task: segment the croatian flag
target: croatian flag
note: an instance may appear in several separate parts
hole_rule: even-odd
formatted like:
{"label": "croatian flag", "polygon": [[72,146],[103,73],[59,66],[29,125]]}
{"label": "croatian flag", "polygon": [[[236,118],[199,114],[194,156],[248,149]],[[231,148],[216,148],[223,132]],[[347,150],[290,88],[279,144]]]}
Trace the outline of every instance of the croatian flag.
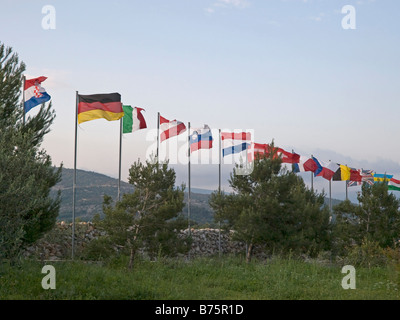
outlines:
{"label": "croatian flag", "polygon": [[204,128],[192,129],[193,130],[191,135],[190,136],[190,151],[192,152],[196,151],[200,149],[211,149],[212,147],[213,140],[211,130],[208,125],[204,125]]}
{"label": "croatian flag", "polygon": [[161,142],[170,138],[174,136],[176,136],[186,131],[186,127],[184,123],[176,120],[171,121],[161,116],[159,118],[159,123],[161,132],[160,137]]}
{"label": "croatian flag", "polygon": [[40,77],[28,80],[25,80],[24,93],[24,97],[25,99],[24,104],[25,114],[33,108],[50,100],[52,98],[40,84],[48,78],[46,77]]}
{"label": "croatian flag", "polygon": [[221,132],[222,150],[223,157],[227,156],[228,155],[241,152],[247,150],[251,143],[251,133],[246,132],[238,133]]}

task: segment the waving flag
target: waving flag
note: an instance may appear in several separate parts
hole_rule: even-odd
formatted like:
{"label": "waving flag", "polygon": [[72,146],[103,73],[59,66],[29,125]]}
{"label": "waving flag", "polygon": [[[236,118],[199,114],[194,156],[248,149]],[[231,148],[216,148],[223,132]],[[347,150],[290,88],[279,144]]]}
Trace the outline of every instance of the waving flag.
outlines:
{"label": "waving flag", "polygon": [[[265,144],[253,143],[248,147],[248,159],[249,161],[253,161],[255,157],[255,155],[264,156],[262,155],[266,155],[268,156],[272,151],[272,150],[269,144]],[[300,159],[300,155],[293,153],[288,152],[281,148],[275,147],[274,146],[274,150],[276,151],[276,157],[280,157],[282,161],[282,163],[299,163]]]}
{"label": "waving flag", "polygon": [[102,94],[82,95],[78,95],[78,122],[81,123],[88,121],[103,118],[110,121],[118,120],[124,116],[124,112],[122,106],[121,99],[121,95],[118,93],[112,93],[108,94]]}
{"label": "waving flag", "polygon": [[375,183],[380,182],[389,182],[391,178],[392,180],[393,175],[381,174],[374,173],[373,176],[373,178]]}
{"label": "waving flag", "polygon": [[392,177],[388,183],[388,189],[391,190],[396,191],[400,191],[400,180],[398,180],[393,178]]}
{"label": "waving flag", "polygon": [[311,172],[315,172],[318,168],[317,164],[313,158],[306,157],[304,156],[300,156],[299,161],[298,163],[294,163],[293,167],[293,171],[296,172],[306,172],[310,171]]}
{"label": "waving flag", "polygon": [[25,80],[24,93],[24,109],[26,113],[36,106],[44,103],[50,100],[52,98],[41,85],[48,77],[40,77],[28,80]]}
{"label": "waving flag", "polygon": [[347,181],[347,186],[350,187],[357,186],[362,184],[362,177],[360,172],[361,171],[353,168],[350,168],[350,178],[348,182]]}
{"label": "waving flag", "polygon": [[186,127],[184,123],[176,120],[171,121],[161,116],[159,118],[160,124],[159,122],[161,132],[160,136],[161,142],[170,138],[174,136],[176,136],[186,131]]}
{"label": "waving flag", "polygon": [[312,158],[316,161],[318,167],[319,168],[315,171],[314,176],[321,176],[326,179],[329,180],[331,180],[335,173],[339,168],[339,166],[338,164],[331,161],[326,162],[317,160],[316,158]]}
{"label": "waving flag", "polygon": [[350,167],[349,167],[345,165],[339,165],[339,167],[335,173],[332,178],[333,181],[346,181],[350,180]]}
{"label": "waving flag", "polygon": [[137,107],[133,108],[130,106],[123,106],[124,115],[122,119],[123,125],[123,133],[131,133],[138,130],[147,128],[147,125],[145,120],[144,117],[141,112],[145,110]]}
{"label": "waving flag", "polygon": [[251,140],[251,133],[245,132],[239,133],[221,132],[222,151],[223,157],[224,157],[231,154],[238,153],[239,153],[246,150],[250,146]]}
{"label": "waving flag", "polygon": [[211,149],[212,147],[213,139],[211,131],[207,124],[203,126],[205,127],[194,129],[196,128],[191,129],[192,133],[190,136],[190,148],[191,152],[198,151],[196,150],[203,149]]}
{"label": "waving flag", "polygon": [[361,177],[361,179],[362,183],[366,183],[370,185],[373,185],[374,183],[373,170],[366,170],[362,169],[360,170],[359,170]]}

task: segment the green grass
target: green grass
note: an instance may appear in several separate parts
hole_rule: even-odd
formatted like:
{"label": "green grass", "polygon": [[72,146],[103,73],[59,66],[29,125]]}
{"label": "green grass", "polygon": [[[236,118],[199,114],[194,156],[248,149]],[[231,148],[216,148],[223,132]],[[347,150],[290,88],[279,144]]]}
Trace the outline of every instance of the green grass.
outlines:
{"label": "green grass", "polygon": [[247,265],[241,258],[229,257],[221,258],[203,258],[189,261],[179,260],[164,260],[156,262],[138,260],[133,271],[126,270],[126,260],[102,265],[79,262],[47,262],[56,268],[56,290],[44,290],[41,286],[42,278],[46,275],[41,273],[43,264],[33,261],[24,261],[18,266],[2,265],[0,271],[0,300],[47,300],[51,299],[64,300],[111,300],[115,299],[144,300],[307,300],[396,300],[400,298],[399,289],[400,283],[399,272],[389,267],[371,268],[356,268],[356,290],[344,290],[341,285],[342,279],[345,275],[341,273],[341,267],[289,259],[275,258],[266,262],[255,261]]}

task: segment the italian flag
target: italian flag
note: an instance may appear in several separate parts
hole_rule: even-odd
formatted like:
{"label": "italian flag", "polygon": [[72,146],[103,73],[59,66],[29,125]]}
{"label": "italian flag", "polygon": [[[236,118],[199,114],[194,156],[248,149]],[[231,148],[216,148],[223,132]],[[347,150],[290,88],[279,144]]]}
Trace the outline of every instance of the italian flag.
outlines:
{"label": "italian flag", "polygon": [[400,180],[398,180],[393,178],[392,177],[388,183],[388,188],[389,190],[400,191]]}
{"label": "italian flag", "polygon": [[147,125],[145,120],[141,112],[145,110],[137,107],[133,108],[130,106],[123,106],[124,115],[122,119],[123,123],[123,133],[131,133],[138,130],[147,128]]}

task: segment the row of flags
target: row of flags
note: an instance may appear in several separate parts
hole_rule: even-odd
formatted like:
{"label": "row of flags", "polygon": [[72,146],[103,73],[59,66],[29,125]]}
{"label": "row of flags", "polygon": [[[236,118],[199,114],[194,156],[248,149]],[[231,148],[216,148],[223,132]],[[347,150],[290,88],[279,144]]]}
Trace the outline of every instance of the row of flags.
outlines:
{"label": "row of flags", "polygon": [[[283,163],[292,164],[294,172],[312,172],[314,177],[319,176],[331,181],[346,181],[348,188],[366,183],[371,185],[377,182],[387,182],[389,190],[400,191],[400,182],[391,175],[376,173],[372,170],[356,169],[332,161],[324,162],[312,156],[308,157],[302,156],[293,152],[289,152],[281,148],[277,148],[277,157],[281,157]],[[107,94],[77,95],[77,116],[79,124],[84,122],[102,118],[111,121],[122,119],[122,133],[131,133],[148,127],[142,112],[146,110],[141,108],[122,105],[120,93],[109,93]],[[222,157],[246,151],[248,163],[253,161],[257,155],[265,155],[271,152],[271,145],[252,142],[251,133],[247,132],[236,133],[230,132],[220,132]],[[34,107],[50,100],[50,96],[40,84],[48,78],[41,77],[24,81],[24,103],[25,113]],[[211,149],[213,145],[213,139],[211,129],[207,124],[200,128],[193,128],[189,134],[190,153],[203,149]],[[176,120],[169,120],[159,115],[158,124],[160,131],[159,137],[161,142],[186,132],[187,128],[183,122]]]}

